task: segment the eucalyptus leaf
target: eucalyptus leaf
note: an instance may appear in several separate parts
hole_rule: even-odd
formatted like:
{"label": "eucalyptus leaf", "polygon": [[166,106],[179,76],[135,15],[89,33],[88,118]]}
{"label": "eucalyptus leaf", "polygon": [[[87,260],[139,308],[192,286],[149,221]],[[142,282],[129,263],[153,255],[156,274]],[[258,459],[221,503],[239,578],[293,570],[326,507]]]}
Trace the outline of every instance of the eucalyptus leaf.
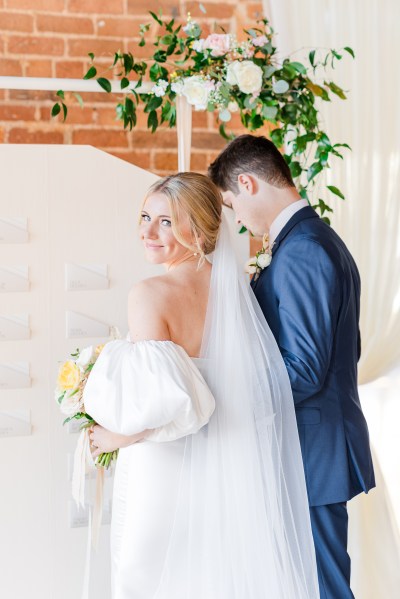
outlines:
{"label": "eucalyptus leaf", "polygon": [[252,95],[247,95],[244,101],[244,106],[245,108],[252,109],[256,107],[257,105],[257,100],[258,99],[254,100]]}
{"label": "eucalyptus leaf", "polygon": [[289,88],[289,86],[288,82],[282,79],[279,80],[273,83],[273,91],[277,94],[282,94],[287,92]]}
{"label": "eucalyptus leaf", "polygon": [[266,79],[270,79],[273,74],[277,71],[277,68],[273,65],[268,65],[264,67],[263,68],[264,76]]}
{"label": "eucalyptus leaf", "polygon": [[222,109],[221,111],[220,109],[218,116],[221,121],[225,122],[229,122],[231,119],[231,114],[229,110],[227,109]]}
{"label": "eucalyptus leaf", "polygon": [[272,106],[264,105],[261,113],[264,118],[271,121],[275,120],[276,117],[278,112],[278,107],[276,106]]}

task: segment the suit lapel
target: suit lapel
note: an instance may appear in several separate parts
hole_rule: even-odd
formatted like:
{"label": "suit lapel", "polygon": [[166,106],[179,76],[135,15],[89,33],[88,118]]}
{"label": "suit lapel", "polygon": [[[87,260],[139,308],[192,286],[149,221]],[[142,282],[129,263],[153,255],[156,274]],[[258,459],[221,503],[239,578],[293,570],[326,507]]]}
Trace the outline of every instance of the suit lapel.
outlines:
{"label": "suit lapel", "polygon": [[312,207],[306,206],[294,214],[286,224],[280,232],[275,241],[272,248],[272,256],[277,251],[281,243],[290,232],[297,224],[303,220],[311,218],[319,218],[318,215]]}

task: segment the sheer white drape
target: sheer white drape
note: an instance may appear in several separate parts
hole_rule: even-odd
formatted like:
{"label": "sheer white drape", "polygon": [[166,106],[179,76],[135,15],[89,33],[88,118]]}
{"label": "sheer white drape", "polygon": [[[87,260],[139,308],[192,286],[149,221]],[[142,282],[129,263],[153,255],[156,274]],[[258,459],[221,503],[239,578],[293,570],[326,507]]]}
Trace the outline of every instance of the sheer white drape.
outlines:
{"label": "sheer white drape", "polygon": [[379,3],[374,0],[322,0],[264,0],[266,9],[278,34],[278,45],[283,56],[303,47],[296,56],[307,55],[310,47],[333,48],[351,46],[356,52],[355,62],[347,54],[331,76],[349,90],[347,102],[337,99],[331,104],[321,103],[327,130],[334,141],[348,141],[353,151],[347,154],[343,165],[338,158],[329,177],[345,192],[348,202],[336,201],[333,225],[346,241],[358,263],[363,281],[361,328],[363,335],[363,352],[359,367],[360,384],[374,380],[400,361],[400,236],[400,149],[398,141],[400,134],[400,120],[398,108],[400,99],[400,80],[390,69],[400,50],[400,39],[397,25],[400,18],[400,4],[394,0],[384,0]]}
{"label": "sheer white drape", "polygon": [[176,96],[176,118],[178,147],[178,172],[190,171],[191,147],[192,119],[192,106],[189,104],[184,96]]}
{"label": "sheer white drape", "polygon": [[[400,363],[400,193],[400,120],[398,108],[400,100],[400,80],[391,69],[400,51],[400,39],[398,32],[400,5],[396,0],[354,0],[350,3],[343,0],[264,0],[264,10],[278,34],[277,41],[282,57],[295,53],[296,59],[305,58],[312,47],[331,48],[352,47],[357,55],[354,62],[347,54],[330,77],[348,92],[348,101],[337,100],[321,106],[325,128],[333,141],[349,143],[352,149],[343,163],[339,159],[331,164],[332,169],[326,182],[335,184],[346,194],[347,202],[335,201],[332,223],[349,247],[359,266],[362,280],[361,327],[363,352],[359,367],[359,384],[367,383],[388,373],[393,366]],[[393,598],[397,596],[400,581],[399,566],[398,532],[391,516],[391,507],[376,458],[379,488],[368,497],[361,496],[349,505],[352,512],[350,547],[354,557],[353,586],[358,599]],[[364,384],[359,388],[368,419],[367,396],[369,404],[374,391],[374,383],[368,386],[368,394],[364,393]],[[372,432],[372,437],[379,459],[381,455],[378,439]],[[379,385],[375,392],[375,409],[379,404]],[[398,444],[389,459],[400,452]],[[396,394],[396,386],[393,378],[392,393]],[[382,461],[382,470],[390,471]],[[399,512],[400,504],[394,508]]]}

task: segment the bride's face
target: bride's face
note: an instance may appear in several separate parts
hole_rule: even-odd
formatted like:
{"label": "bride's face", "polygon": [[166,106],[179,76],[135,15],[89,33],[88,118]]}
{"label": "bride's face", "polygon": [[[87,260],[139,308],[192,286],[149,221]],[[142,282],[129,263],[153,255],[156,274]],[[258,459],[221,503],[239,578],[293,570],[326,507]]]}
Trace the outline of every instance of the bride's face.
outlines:
{"label": "bride's face", "polygon": [[[147,260],[154,264],[163,264],[170,266],[179,261],[187,255],[190,255],[190,251],[179,242],[175,237],[173,233],[171,212],[168,199],[163,193],[154,193],[148,197],[142,209],[139,229],[140,237],[144,246]],[[179,223],[180,232],[186,238],[190,239],[190,228],[188,218],[182,217],[182,222]]]}

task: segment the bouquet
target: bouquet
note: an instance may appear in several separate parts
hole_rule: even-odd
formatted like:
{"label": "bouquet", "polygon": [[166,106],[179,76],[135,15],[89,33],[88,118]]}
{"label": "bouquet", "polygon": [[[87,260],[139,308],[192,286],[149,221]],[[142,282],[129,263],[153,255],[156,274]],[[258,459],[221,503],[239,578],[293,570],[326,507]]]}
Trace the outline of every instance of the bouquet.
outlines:
{"label": "bouquet", "polygon": [[[105,344],[87,347],[82,350],[77,349],[71,354],[71,358],[66,361],[60,366],[57,379],[56,394],[56,399],[63,414],[67,416],[63,423],[64,425],[74,419],[82,420],[81,429],[84,433],[78,443],[78,447],[81,445],[86,445],[86,457],[90,464],[91,456],[89,446],[89,429],[96,423],[90,415],[86,412],[83,399],[83,392],[92,369]],[[117,459],[118,449],[112,452],[99,454],[95,462],[96,466],[108,469],[112,462]]]}

